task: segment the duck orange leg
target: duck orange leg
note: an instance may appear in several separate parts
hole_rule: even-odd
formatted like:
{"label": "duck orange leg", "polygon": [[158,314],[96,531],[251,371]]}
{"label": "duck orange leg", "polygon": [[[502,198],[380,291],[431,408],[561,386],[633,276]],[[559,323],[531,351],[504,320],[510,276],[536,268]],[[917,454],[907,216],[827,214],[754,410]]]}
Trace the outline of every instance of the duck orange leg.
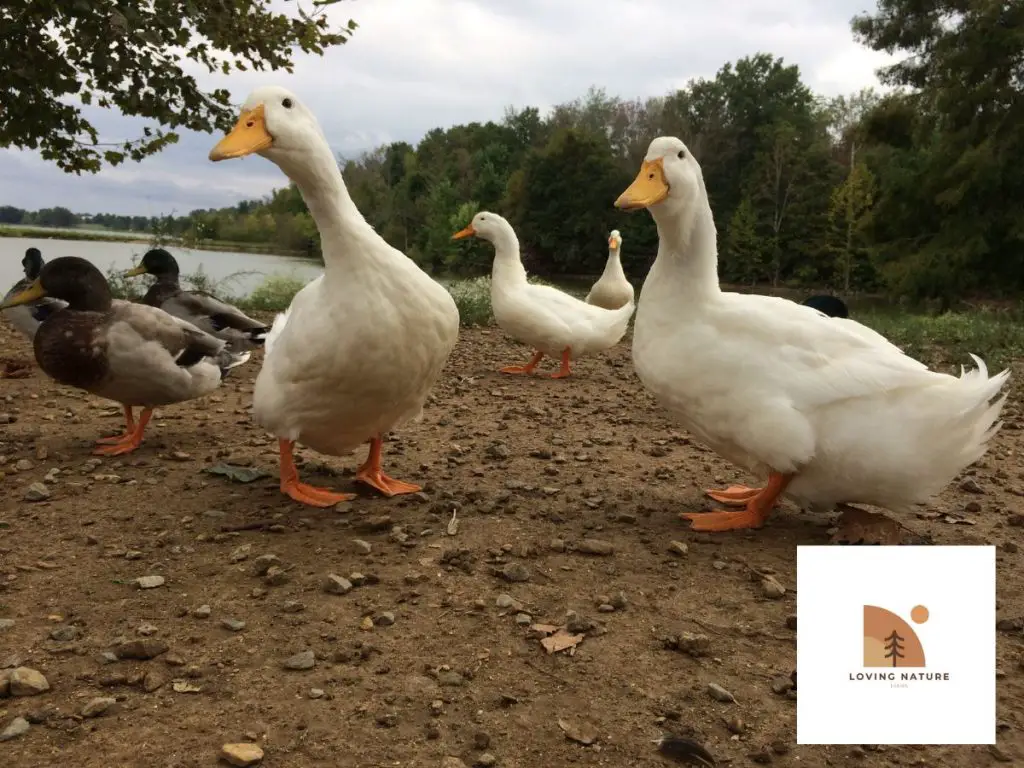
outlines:
{"label": "duck orange leg", "polygon": [[[93,450],[94,455],[113,456],[129,453],[137,449],[142,443],[144,431],[153,413],[152,408],[143,408],[138,422],[131,431],[109,443],[103,443]],[[128,410],[126,406],[126,419],[128,415]]]}
{"label": "duck orange leg", "polygon": [[391,497],[397,495],[417,492],[422,490],[421,486],[416,485],[391,478],[382,471],[381,460],[382,438],[378,435],[371,440],[367,460],[357,469],[356,480],[364,483],[376,489],[386,496]]}
{"label": "duck orange leg", "polygon": [[571,373],[570,366],[571,347],[567,347],[562,351],[561,360],[561,366],[559,371],[550,375],[550,378],[557,379],[568,377]]}
{"label": "duck orange leg", "polygon": [[280,490],[294,500],[306,505],[324,508],[355,498],[355,494],[340,493],[302,483],[299,479],[293,456],[294,441],[279,438],[280,468]]}
{"label": "duck orange leg", "polygon": [[[742,503],[745,508],[741,511],[728,511],[682,514],[683,519],[692,521],[691,530],[715,532],[719,531],[760,528],[764,524],[780,496],[794,476],[772,472],[765,487],[758,490],[744,502],[740,502],[738,497],[727,503]],[[744,489],[749,491],[754,489]]]}
{"label": "duck orange leg", "polygon": [[543,357],[544,353],[538,350],[525,366],[507,366],[499,369],[501,373],[516,374],[532,374]]}
{"label": "duck orange leg", "polygon": [[126,425],[125,432],[121,435],[99,438],[94,442],[99,445],[110,445],[119,443],[129,437],[135,431],[135,423],[133,415],[132,407],[127,405],[123,405],[125,419]]}

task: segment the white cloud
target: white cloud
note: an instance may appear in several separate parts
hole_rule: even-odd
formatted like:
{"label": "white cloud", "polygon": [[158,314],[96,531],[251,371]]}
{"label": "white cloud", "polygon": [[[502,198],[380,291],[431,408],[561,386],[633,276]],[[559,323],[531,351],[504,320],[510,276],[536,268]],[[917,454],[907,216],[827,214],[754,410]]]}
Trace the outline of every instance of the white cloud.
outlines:
{"label": "white cloud", "polygon": [[[806,83],[821,94],[835,95],[878,84],[873,72],[890,60],[855,43],[848,23],[855,14],[869,10],[870,0],[794,0],[782,5],[753,0],[722,0],[697,6],[673,0],[520,0],[506,3],[493,0],[373,0],[332,5],[328,13],[338,26],[354,16],[360,27],[349,42],[322,57],[300,56],[294,74],[253,72],[200,76],[205,85],[229,88],[239,104],[253,87],[273,83],[288,86],[315,110],[334,149],[348,157],[390,140],[416,141],[431,127],[500,118],[506,105],[548,107],[582,96],[592,84],[626,98],[661,95],[695,77],[712,77],[724,63],[764,50],[800,66]],[[259,157],[215,166],[205,157],[217,137],[191,133],[159,156],[89,176],[67,176],[29,151],[0,150],[0,202],[35,208],[60,204],[82,212],[155,213],[233,204],[242,198],[260,197],[286,181],[277,169]],[[95,111],[102,136],[122,138],[138,135],[141,122]],[[277,0],[277,5],[294,10],[294,3]]]}

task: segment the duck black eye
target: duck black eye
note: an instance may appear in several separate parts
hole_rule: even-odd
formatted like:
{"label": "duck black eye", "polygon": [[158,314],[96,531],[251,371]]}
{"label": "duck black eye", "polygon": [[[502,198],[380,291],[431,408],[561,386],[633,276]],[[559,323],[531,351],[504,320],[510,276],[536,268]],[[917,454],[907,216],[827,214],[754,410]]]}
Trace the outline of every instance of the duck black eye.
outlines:
{"label": "duck black eye", "polygon": [[682,160],[683,159],[685,159],[686,155],[685,151],[681,149],[678,153],[677,157]]}
{"label": "duck black eye", "polygon": [[282,105],[287,109],[291,109],[293,105],[291,99],[289,98],[284,98],[282,102]]}

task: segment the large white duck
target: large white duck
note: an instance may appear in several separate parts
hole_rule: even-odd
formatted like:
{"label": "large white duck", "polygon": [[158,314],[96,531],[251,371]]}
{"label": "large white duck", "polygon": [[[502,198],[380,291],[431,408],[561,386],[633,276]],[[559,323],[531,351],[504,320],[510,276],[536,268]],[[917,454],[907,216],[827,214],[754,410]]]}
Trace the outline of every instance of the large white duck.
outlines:
{"label": "large white duck", "polygon": [[730,461],[767,480],[763,488],[735,487],[707,493],[716,500],[743,510],[685,514],[696,530],[713,531],[761,527],[782,494],[811,509],[831,509],[841,503],[865,503],[901,512],[934,496],[963,469],[980,458],[998,428],[1009,370],[990,377],[982,360],[973,357],[978,367],[957,377],[929,370],[872,330],[850,319],[829,317],[812,308],[777,297],[723,292],[718,280],[716,231],[700,166],[680,139],[662,136],[652,142],[637,178],[614,204],[625,210],[648,208],[659,230],[659,252],[641,291],[634,330],[633,357],[638,377],[689,431]]}
{"label": "large white duck", "polygon": [[235,128],[212,149],[209,159],[217,161],[256,153],[276,164],[298,187],[319,229],[326,272],[297,293],[287,311],[277,316],[265,341],[265,358],[254,389],[254,420],[279,438],[281,491],[306,505],[326,507],[353,496],[301,483],[292,456],[296,441],[326,455],[344,455],[369,441],[369,454],[355,478],[388,496],[419,491],[419,486],[390,478],[381,469],[382,438],[392,429],[418,417],[429,394],[457,340],[460,316],[451,295],[375,232],[352,202],[333,154],[313,114],[294,94],[281,87],[264,87],[249,94]]}
{"label": "large white duck", "polygon": [[526,271],[521,261],[519,241],[511,225],[500,215],[485,211],[476,214],[469,225],[453,235],[453,240],[476,235],[495,246],[491,280],[491,302],[496,323],[510,336],[533,347],[537,352],[526,366],[510,366],[502,368],[501,372],[513,374],[532,374],[544,355],[562,359],[560,370],[550,378],[563,378],[571,375],[570,361],[615,346],[626,331],[635,306],[631,300],[626,306],[614,311],[591,305],[553,287],[528,283]]}
{"label": "large white duck", "polygon": [[609,252],[605,268],[602,274],[592,287],[586,298],[587,303],[607,309],[618,309],[634,301],[634,289],[625,276],[621,261],[622,236],[618,230],[614,230],[610,233],[608,242]]}

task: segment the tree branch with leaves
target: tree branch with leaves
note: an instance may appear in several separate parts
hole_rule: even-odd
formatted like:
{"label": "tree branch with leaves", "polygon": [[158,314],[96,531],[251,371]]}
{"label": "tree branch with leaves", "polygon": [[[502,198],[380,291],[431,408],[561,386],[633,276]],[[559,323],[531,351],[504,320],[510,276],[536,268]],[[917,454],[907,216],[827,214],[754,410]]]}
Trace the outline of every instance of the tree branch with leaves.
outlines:
{"label": "tree branch with leaves", "polygon": [[[255,70],[292,71],[296,51],[321,55],[326,49],[345,43],[357,26],[353,20],[341,29],[332,29],[325,9],[341,0],[315,0],[309,12],[296,3],[291,13],[274,12],[271,0],[220,0],[200,3],[195,0],[7,0],[0,8],[0,146],[36,150],[66,172],[97,172],[105,165],[146,158],[178,140],[177,128],[203,132],[229,129],[236,116],[227,89],[203,90],[193,72],[197,64],[208,73]],[[102,138],[82,107],[93,105],[150,121],[139,138],[115,141]]]}

